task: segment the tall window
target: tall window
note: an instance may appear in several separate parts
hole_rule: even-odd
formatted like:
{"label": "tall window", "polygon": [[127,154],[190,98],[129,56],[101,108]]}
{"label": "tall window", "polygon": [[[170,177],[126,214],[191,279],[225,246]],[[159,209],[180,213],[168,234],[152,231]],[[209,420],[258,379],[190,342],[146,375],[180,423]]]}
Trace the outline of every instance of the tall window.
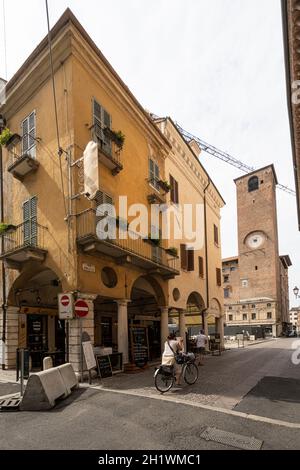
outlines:
{"label": "tall window", "polygon": [[[107,194],[102,191],[98,190],[96,194],[95,199],[95,203],[96,209],[104,204],[111,205],[111,207],[114,203],[113,202],[113,198]],[[107,215],[107,211],[101,209],[101,213],[99,208],[97,212],[95,219],[95,225],[98,231],[100,229],[98,228],[97,227],[99,222]],[[103,233],[106,233],[105,229],[104,231],[103,229]]]}
{"label": "tall window", "polygon": [[199,276],[200,278],[204,278],[204,261],[203,257],[199,256],[198,259],[199,272]]}
{"label": "tall window", "polygon": [[224,298],[229,298],[230,296],[230,289],[229,288],[225,288],[224,291]]}
{"label": "tall window", "polygon": [[155,189],[159,190],[160,188],[158,182],[160,178],[159,175],[159,167],[155,161],[153,159],[149,158],[149,180],[151,185],[155,187]]}
{"label": "tall window", "polygon": [[185,244],[181,244],[180,247],[180,253],[181,265],[181,269],[186,270],[187,270],[188,261],[187,256],[187,248]]}
{"label": "tall window", "polygon": [[214,223],[214,242],[217,246],[219,243],[219,237],[218,228]]}
{"label": "tall window", "polygon": [[180,247],[181,267],[184,270],[190,271],[194,271],[194,249],[188,249],[186,245],[181,243]]}
{"label": "tall window", "polygon": [[230,314],[229,314],[228,318],[229,316],[229,321],[233,321],[233,316],[234,315]]}
{"label": "tall window", "polygon": [[272,319],[272,312],[267,312],[267,319]]}
{"label": "tall window", "polygon": [[256,313],[252,313],[251,316],[252,320],[256,320]]}
{"label": "tall window", "polygon": [[36,246],[38,241],[37,238],[38,234],[37,215],[37,197],[35,196],[28,200],[23,203],[23,211],[24,243],[26,245],[31,245]]}
{"label": "tall window", "polygon": [[111,129],[111,117],[109,113],[95,100],[93,100],[93,140],[98,143],[99,146],[106,154],[111,155],[111,140],[109,136],[105,130],[107,129]]}
{"label": "tall window", "polygon": [[33,112],[25,118],[22,122],[22,154],[24,155],[25,154],[29,155],[33,158],[35,158],[36,154],[36,139],[35,141],[36,133],[36,117],[35,112]]}
{"label": "tall window", "polygon": [[178,182],[174,179],[172,175],[170,175],[170,182],[171,190],[170,194],[171,202],[178,204],[179,202],[179,197]]}
{"label": "tall window", "polygon": [[259,188],[259,181],[257,176],[252,176],[248,181],[248,192],[252,192],[252,191],[260,189]]}
{"label": "tall window", "polygon": [[187,252],[188,265],[187,268],[188,271],[194,271],[194,249],[188,249]]}
{"label": "tall window", "polygon": [[243,314],[243,321],[246,321],[247,319],[247,314]]}
{"label": "tall window", "polygon": [[229,275],[224,275],[223,278],[224,283],[230,282],[229,281]]}
{"label": "tall window", "polygon": [[216,282],[218,286],[221,286],[222,282],[221,277],[221,270],[220,268],[216,268]]}

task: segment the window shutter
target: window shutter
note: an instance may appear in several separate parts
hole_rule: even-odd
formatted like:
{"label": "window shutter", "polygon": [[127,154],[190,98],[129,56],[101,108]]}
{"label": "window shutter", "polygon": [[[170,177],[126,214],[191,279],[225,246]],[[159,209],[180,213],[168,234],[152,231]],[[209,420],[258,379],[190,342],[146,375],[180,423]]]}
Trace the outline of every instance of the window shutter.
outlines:
{"label": "window shutter", "polygon": [[204,276],[204,262],[203,257],[199,256],[198,258],[199,268],[199,277],[203,278]]}
{"label": "window shutter", "polygon": [[155,162],[154,167],[154,173],[155,181],[156,183],[159,179],[159,173],[160,175],[159,168],[159,167]]}
{"label": "window shutter", "polygon": [[34,158],[35,156],[35,145],[36,129],[35,131],[36,126],[35,112],[32,112],[29,116],[28,120],[28,124],[29,142],[30,155]]}
{"label": "window shutter", "polygon": [[24,226],[23,224],[24,230],[23,234],[24,236],[24,244],[37,245],[38,228],[37,219],[37,197],[34,197],[29,200],[23,203],[23,218]]}
{"label": "window shutter", "polygon": [[181,266],[182,269],[186,270],[187,268],[187,253],[186,246],[185,244],[181,244],[180,247]]}
{"label": "window shutter", "polygon": [[218,228],[215,224],[214,226],[214,241],[217,245],[219,243]]}
{"label": "window shutter", "polygon": [[[111,117],[109,113],[103,108],[102,107],[103,115],[103,120],[102,118],[103,126],[104,128],[108,128],[111,129]],[[107,153],[111,154],[111,139],[108,137],[103,133],[104,149]]]}
{"label": "window shutter", "polygon": [[216,268],[216,277],[217,285],[220,286],[221,286],[221,270],[220,268]]}
{"label": "window shutter", "polygon": [[175,194],[174,181],[175,181],[172,175],[169,175],[169,179],[171,188],[170,196],[171,202],[175,202]]}
{"label": "window shutter", "polygon": [[179,200],[178,187],[178,183],[171,174],[170,176],[171,194],[171,200],[173,203],[178,204]]}
{"label": "window shutter", "polygon": [[190,271],[194,271],[194,249],[191,249],[187,250],[188,265],[188,269],[186,270]]}
{"label": "window shutter", "polygon": [[149,160],[149,179],[152,184],[153,184],[155,178],[153,177],[155,176],[154,173],[154,163],[152,159],[150,157]]}
{"label": "window shutter", "polygon": [[26,118],[22,123],[22,152],[23,154],[27,153],[27,152],[29,148],[29,125],[28,118]]}
{"label": "window shutter", "polygon": [[179,197],[178,182],[175,180],[174,179],[175,185],[175,201],[174,201],[177,205],[179,202]]}
{"label": "window shutter", "polygon": [[93,137],[94,141],[98,143],[98,145],[102,148],[104,138],[103,134],[102,123],[102,109],[100,104],[95,100],[93,100]]}

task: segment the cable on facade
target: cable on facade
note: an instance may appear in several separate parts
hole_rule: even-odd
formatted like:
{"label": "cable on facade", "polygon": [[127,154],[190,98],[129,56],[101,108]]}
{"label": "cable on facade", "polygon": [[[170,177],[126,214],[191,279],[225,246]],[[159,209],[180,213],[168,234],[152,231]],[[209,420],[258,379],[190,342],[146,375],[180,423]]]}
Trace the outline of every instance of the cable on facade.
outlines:
{"label": "cable on facade", "polygon": [[60,144],[59,126],[58,121],[57,103],[56,94],[55,82],[54,71],[53,61],[52,46],[50,28],[49,11],[48,4],[48,0],[45,0],[46,12],[47,17],[48,39],[49,50],[50,62],[52,82],[54,105],[55,116],[56,132],[58,149],[58,153],[60,166],[60,172],[62,191],[63,195],[64,207],[66,218],[67,216],[67,211],[64,186],[63,175],[61,158],[63,153],[65,153]]}

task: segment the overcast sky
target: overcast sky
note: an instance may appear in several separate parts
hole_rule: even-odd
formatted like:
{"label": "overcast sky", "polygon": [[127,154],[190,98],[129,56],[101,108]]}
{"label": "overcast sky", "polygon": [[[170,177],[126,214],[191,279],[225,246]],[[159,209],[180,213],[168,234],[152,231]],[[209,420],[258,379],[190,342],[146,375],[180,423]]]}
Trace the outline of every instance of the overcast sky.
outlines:
{"label": "overcast sky", "polygon": [[[251,166],[261,167],[274,162],[279,182],[294,188],[291,151],[286,102],[280,0],[67,0],[48,0],[52,26],[67,7],[71,9],[110,62],[144,107],[161,116],[169,115],[186,129]],[[14,74],[37,44],[46,34],[45,0],[4,0],[6,12],[8,79]],[[236,205],[235,185],[232,180],[241,175],[239,171],[220,161],[202,153],[201,160],[217,185],[227,204],[222,213],[222,248],[224,257],[237,254]],[[297,229],[295,197],[278,190],[277,195],[280,254],[289,254],[293,263],[290,273],[290,287],[300,286],[299,251],[300,234]],[[3,33],[3,15],[0,14],[0,76],[5,76]],[[291,290],[290,300],[292,305],[298,305]]]}

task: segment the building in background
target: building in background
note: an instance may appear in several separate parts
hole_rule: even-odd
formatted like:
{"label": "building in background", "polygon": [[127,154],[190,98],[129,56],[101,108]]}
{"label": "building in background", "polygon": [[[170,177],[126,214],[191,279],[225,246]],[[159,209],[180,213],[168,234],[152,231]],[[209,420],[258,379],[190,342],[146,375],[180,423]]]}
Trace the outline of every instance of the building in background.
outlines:
{"label": "building in background", "polygon": [[226,313],[226,323],[225,334],[234,334],[244,330],[257,336],[271,335],[277,336],[289,328],[289,303],[288,268],[292,265],[289,256],[279,256],[278,247],[277,215],[276,204],[276,190],[277,178],[273,164],[248,174],[235,180],[237,192],[238,236],[238,245],[239,253],[237,257],[224,259],[222,268],[224,295],[224,305]]}
{"label": "building in background", "polygon": [[292,307],[290,311],[290,322],[292,325],[293,330],[297,332],[298,335],[300,332],[300,307]]}

